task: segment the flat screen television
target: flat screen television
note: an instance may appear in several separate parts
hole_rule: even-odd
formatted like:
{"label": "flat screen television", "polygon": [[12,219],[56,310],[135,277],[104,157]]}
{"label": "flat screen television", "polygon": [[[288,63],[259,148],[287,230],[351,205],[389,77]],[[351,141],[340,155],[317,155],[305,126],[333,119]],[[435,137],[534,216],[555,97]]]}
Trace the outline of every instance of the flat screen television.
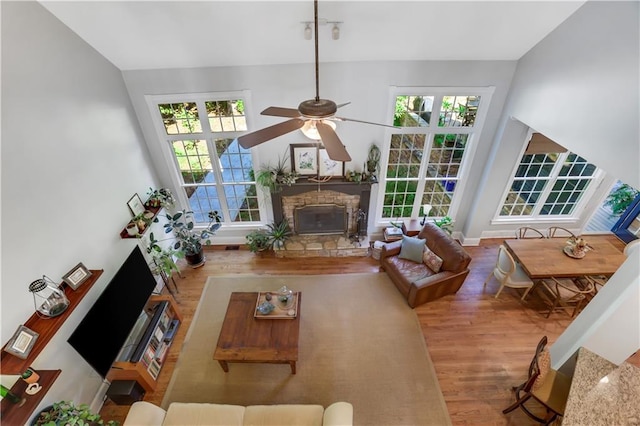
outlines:
{"label": "flat screen television", "polygon": [[115,361],[141,316],[145,316],[144,308],[157,283],[139,247],[137,245],[122,265],[67,341],[104,379]]}

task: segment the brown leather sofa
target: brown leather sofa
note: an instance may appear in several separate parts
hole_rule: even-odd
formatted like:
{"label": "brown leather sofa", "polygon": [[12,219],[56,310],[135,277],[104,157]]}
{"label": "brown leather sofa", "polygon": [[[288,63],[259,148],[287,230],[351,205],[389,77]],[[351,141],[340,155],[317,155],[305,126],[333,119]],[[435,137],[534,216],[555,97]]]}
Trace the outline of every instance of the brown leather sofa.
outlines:
{"label": "brown leather sofa", "polygon": [[423,263],[417,263],[410,260],[398,258],[403,241],[396,241],[384,244],[381,251],[380,260],[380,269],[386,271],[398,289],[406,298],[409,305],[413,308],[446,295],[456,293],[469,273],[469,266],[471,258],[461,245],[433,223],[426,223],[416,238],[426,239],[426,246],[444,261],[438,274],[434,272]]}

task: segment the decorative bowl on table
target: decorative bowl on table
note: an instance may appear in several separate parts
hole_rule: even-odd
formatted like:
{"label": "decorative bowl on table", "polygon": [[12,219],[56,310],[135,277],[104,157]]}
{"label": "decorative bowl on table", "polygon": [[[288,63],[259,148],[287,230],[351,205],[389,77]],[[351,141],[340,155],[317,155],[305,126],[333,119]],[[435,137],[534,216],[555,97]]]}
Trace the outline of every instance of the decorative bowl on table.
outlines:
{"label": "decorative bowl on table", "polygon": [[583,258],[588,251],[592,249],[587,243],[586,240],[580,237],[574,237],[567,241],[567,245],[565,247],[563,251],[569,256],[575,258]]}
{"label": "decorative bowl on table", "polygon": [[267,315],[271,313],[275,308],[275,305],[274,305],[268,301],[265,301],[258,305],[257,308],[258,312],[263,315]]}

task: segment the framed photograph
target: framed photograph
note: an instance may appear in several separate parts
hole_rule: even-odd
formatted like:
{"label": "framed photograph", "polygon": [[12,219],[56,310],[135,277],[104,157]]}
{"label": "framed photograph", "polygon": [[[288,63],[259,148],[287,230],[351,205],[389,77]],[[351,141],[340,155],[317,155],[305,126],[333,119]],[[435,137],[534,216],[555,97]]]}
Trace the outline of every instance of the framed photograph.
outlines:
{"label": "framed photograph", "polygon": [[338,161],[333,160],[329,158],[328,154],[325,148],[319,148],[319,176],[322,177],[330,176],[333,177],[344,177],[344,162]]}
{"label": "framed photograph", "polygon": [[133,216],[134,217],[140,214],[144,213],[145,209],[144,205],[142,201],[137,193],[135,193],[127,203],[129,209]]}
{"label": "framed photograph", "polygon": [[318,175],[318,144],[312,143],[307,144],[290,144],[291,153],[292,169],[302,175]]}
{"label": "framed photograph", "polygon": [[62,277],[62,280],[66,283],[74,290],[75,290],[93,274],[83,265],[82,261],[75,266],[75,267]]}
{"label": "framed photograph", "polygon": [[26,359],[33,347],[39,335],[39,334],[22,325],[21,325],[11,338],[4,349],[5,351],[22,359]]}

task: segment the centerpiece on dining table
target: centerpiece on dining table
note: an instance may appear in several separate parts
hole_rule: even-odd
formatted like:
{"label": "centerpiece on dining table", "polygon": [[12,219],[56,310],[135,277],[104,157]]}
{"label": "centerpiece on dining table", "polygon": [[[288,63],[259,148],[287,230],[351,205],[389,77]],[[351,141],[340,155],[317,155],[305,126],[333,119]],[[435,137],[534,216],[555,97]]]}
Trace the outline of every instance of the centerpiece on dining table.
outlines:
{"label": "centerpiece on dining table", "polygon": [[582,259],[585,255],[589,251],[594,249],[590,246],[589,246],[585,239],[579,236],[577,237],[573,237],[568,240],[566,245],[563,250],[565,254],[573,258]]}

